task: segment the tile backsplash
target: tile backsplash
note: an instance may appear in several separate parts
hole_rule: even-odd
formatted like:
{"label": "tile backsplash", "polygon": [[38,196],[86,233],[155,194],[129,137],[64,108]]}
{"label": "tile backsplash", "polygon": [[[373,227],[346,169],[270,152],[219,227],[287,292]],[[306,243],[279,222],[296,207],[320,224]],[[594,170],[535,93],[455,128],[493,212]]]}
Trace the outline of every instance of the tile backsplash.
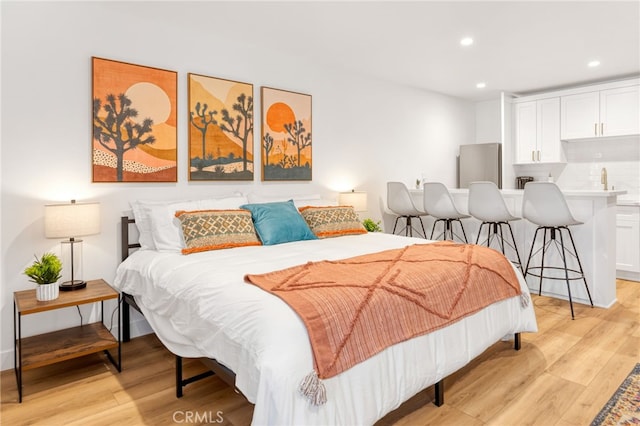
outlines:
{"label": "tile backsplash", "polygon": [[607,173],[608,188],[628,191],[620,199],[640,200],[640,137],[631,137],[607,138],[566,142],[562,142],[562,146],[567,162],[566,164],[550,164],[518,165],[514,166],[516,176],[533,176],[535,180],[547,180],[550,173],[555,182],[563,189],[602,189],[601,178],[602,169],[606,167]]}
{"label": "tile backsplash", "polygon": [[620,198],[636,199],[640,198],[640,138],[636,137],[629,138],[613,138],[581,141],[563,142],[563,147],[567,160],[567,164],[557,178],[557,182],[560,187],[571,189],[603,189],[601,178],[602,169],[606,167],[608,187],[627,191],[626,195]]}

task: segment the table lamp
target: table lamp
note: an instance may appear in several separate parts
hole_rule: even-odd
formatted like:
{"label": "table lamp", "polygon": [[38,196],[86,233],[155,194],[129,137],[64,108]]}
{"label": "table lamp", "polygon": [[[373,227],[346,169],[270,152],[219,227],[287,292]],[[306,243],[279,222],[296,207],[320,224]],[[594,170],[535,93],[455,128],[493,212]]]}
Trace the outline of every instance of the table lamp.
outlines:
{"label": "table lamp", "polygon": [[367,192],[357,192],[353,190],[349,192],[343,192],[339,193],[338,204],[342,206],[348,205],[353,207],[356,212],[367,212]]}
{"label": "table lamp", "polygon": [[76,290],[86,287],[86,281],[82,280],[81,274],[82,262],[82,240],[75,237],[97,234],[100,232],[100,214],[99,203],[78,203],[74,200],[67,204],[61,204],[45,205],[45,237],[50,238],[69,238],[61,243],[69,245],[70,257],[69,262],[65,262],[65,255],[68,251],[63,248],[63,265],[70,264],[70,281],[64,281],[59,286],[60,290],[65,291]]}

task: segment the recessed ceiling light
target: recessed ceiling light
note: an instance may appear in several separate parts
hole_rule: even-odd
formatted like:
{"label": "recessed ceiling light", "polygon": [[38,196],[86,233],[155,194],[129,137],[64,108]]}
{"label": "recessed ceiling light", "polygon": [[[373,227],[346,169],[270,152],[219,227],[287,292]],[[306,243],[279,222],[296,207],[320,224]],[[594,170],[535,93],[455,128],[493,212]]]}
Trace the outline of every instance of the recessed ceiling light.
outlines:
{"label": "recessed ceiling light", "polygon": [[480,82],[476,84],[476,87],[480,89],[484,88],[486,87],[486,83],[482,82]]}
{"label": "recessed ceiling light", "polygon": [[593,68],[600,65],[600,61],[596,60],[595,60],[588,62],[587,66]]}
{"label": "recessed ceiling light", "polygon": [[470,37],[465,37],[460,40],[460,44],[463,46],[469,46],[473,44],[474,40]]}

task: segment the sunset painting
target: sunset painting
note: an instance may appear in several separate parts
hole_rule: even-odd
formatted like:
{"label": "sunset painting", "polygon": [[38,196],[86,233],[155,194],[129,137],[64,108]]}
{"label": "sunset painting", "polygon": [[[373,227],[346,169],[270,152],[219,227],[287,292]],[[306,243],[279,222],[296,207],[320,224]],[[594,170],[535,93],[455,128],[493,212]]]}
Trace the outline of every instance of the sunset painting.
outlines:
{"label": "sunset painting", "polygon": [[93,182],[177,182],[177,72],[92,57],[93,77],[92,95],[93,105],[92,146]]}
{"label": "sunset painting", "polygon": [[189,180],[254,180],[253,147],[254,134],[253,127],[253,85],[246,83],[189,73],[188,78],[189,134]]}
{"label": "sunset painting", "polygon": [[312,122],[311,95],[270,88],[262,86],[261,91],[262,109],[262,128],[261,143],[262,165],[262,180],[312,180]]}

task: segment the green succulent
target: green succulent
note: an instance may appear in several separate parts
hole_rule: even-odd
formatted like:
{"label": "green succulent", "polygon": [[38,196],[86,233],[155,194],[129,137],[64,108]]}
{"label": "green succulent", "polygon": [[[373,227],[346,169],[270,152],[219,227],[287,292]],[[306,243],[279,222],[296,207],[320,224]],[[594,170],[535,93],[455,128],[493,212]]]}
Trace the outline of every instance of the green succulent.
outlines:
{"label": "green succulent", "polygon": [[369,218],[363,220],[363,225],[368,232],[382,232],[382,229],[380,225],[381,221],[375,222]]}
{"label": "green succulent", "polygon": [[62,264],[59,258],[54,253],[44,253],[40,259],[34,255],[36,259],[31,266],[27,267],[24,271],[24,274],[28,276],[32,282],[39,284],[48,284],[57,282],[61,277]]}

